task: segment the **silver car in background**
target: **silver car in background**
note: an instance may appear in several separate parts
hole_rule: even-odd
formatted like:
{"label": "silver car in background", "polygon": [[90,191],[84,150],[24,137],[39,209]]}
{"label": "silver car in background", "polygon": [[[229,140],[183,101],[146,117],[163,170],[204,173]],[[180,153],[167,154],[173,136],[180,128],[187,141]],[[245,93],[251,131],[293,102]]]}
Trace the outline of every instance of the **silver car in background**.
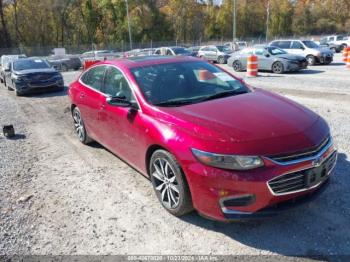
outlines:
{"label": "silver car in background", "polygon": [[326,65],[330,64],[333,60],[333,53],[330,49],[325,47],[321,47],[313,41],[309,40],[275,40],[268,45],[278,47],[284,50],[289,53],[302,56],[307,59],[309,65],[322,64],[326,64]]}
{"label": "silver car in background", "polygon": [[204,46],[199,49],[197,56],[203,59],[204,59],[222,64],[226,64],[227,60],[230,56],[230,53],[232,53],[232,50],[229,48],[225,46],[216,45],[213,45],[209,46]]}
{"label": "silver car in background", "polygon": [[285,72],[293,72],[298,71],[302,69],[306,69],[308,64],[306,58],[297,55],[289,54],[283,50],[279,48],[271,46],[261,45],[257,45],[251,48],[246,48],[240,51],[233,54],[228,60],[228,65],[233,67],[235,71],[239,72],[247,69],[247,57],[253,54],[258,57],[258,70],[271,71],[274,73],[281,74]]}

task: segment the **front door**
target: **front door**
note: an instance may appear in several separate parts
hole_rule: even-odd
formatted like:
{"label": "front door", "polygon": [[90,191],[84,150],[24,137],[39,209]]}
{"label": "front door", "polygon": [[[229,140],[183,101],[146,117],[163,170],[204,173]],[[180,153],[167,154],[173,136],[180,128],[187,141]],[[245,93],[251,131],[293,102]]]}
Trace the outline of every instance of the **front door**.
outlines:
{"label": "front door", "polygon": [[[135,167],[141,170],[144,165],[144,155],[140,152],[143,152],[145,148],[145,143],[144,134],[145,131],[142,112],[136,109],[134,110],[129,106],[117,105],[109,104],[105,99],[105,102],[99,113],[99,124],[102,134],[103,139],[101,143],[115,153],[128,162],[132,163]],[[125,100],[136,106],[137,104],[136,99],[125,77],[120,70],[113,66],[110,66],[107,70],[103,92],[108,97],[125,97]]]}

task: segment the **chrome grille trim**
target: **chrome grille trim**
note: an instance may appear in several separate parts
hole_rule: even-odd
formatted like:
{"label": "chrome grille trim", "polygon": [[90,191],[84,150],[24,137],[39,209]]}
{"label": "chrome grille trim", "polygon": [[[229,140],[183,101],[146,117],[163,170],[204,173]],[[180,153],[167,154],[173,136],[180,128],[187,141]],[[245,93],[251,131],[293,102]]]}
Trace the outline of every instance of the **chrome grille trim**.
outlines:
{"label": "chrome grille trim", "polygon": [[294,155],[283,157],[284,159],[289,158],[306,155],[311,155],[309,154],[319,152],[315,155],[308,156],[288,161],[282,161],[277,159],[281,159],[281,157],[277,158],[278,157],[265,157],[263,158],[267,159],[272,162],[279,165],[290,165],[314,160],[320,158],[333,144],[333,139],[330,137],[324,141],[319,147],[318,145],[318,152],[317,150],[317,149],[313,151],[308,151],[308,153],[303,153],[298,155]]}
{"label": "chrome grille trim", "polygon": [[[281,196],[291,194],[298,193],[310,190],[318,187],[327,180],[329,176],[335,168],[337,160],[337,151],[335,150],[330,154],[323,160],[322,164],[330,158],[332,157],[332,158],[328,164],[332,165],[327,174],[322,181],[310,187],[305,187],[305,184],[303,179],[304,187],[300,189],[296,189],[291,191],[285,192],[276,193],[271,187],[270,184],[272,182],[276,182],[273,180],[277,180],[282,177],[285,176],[300,172],[313,168],[312,166],[296,170],[292,172],[286,173],[273,178],[267,182],[267,186],[271,194],[275,196]],[[303,178],[305,177],[304,173],[303,175],[302,173]],[[294,189],[292,188],[294,187],[290,188],[288,189]]]}

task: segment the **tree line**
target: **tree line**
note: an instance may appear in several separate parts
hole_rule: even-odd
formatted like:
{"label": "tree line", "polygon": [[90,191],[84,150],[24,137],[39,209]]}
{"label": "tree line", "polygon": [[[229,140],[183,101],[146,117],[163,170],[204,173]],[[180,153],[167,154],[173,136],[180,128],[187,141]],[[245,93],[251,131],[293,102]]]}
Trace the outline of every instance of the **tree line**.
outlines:
{"label": "tree line", "polygon": [[[104,45],[129,41],[126,5],[126,0],[0,0],[0,47],[41,46],[70,46],[88,44]],[[189,42],[195,40],[232,39],[233,33],[233,0],[221,0],[220,4],[213,0],[128,0],[132,38],[133,42],[170,41]],[[304,35],[339,33],[350,33],[350,0],[236,0],[236,25],[238,38],[258,37],[265,38],[268,24],[268,38],[298,35]]]}

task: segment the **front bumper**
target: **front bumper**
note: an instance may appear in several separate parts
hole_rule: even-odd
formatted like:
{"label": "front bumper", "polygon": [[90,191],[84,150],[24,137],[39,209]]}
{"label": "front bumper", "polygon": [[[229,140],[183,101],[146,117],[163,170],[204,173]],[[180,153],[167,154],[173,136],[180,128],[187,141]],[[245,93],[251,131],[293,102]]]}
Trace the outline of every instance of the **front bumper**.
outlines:
{"label": "front bumper", "polygon": [[251,219],[255,219],[272,217],[280,214],[284,212],[290,211],[294,209],[307,204],[313,201],[317,198],[326,190],[330,183],[329,178],[328,178],[318,187],[317,187],[315,191],[309,192],[307,194],[288,200],[284,202],[277,203],[273,205],[255,212],[243,212],[231,210],[223,209],[223,213],[226,220],[230,221],[235,221]]}
{"label": "front bumper", "polygon": [[317,62],[321,64],[328,64],[332,62],[333,60],[333,56],[332,54],[328,54],[326,55],[322,55],[318,57],[317,58],[318,61]]}
{"label": "front bumper", "polygon": [[[319,176],[317,180],[307,184],[307,186],[301,190],[297,190],[284,193],[277,193],[270,189],[269,182],[279,177],[290,174],[320,168],[313,158],[301,162],[289,163],[286,165],[281,165],[264,158],[265,166],[254,170],[241,172],[224,170],[206,166],[196,162],[186,166],[185,172],[187,176],[191,191],[193,203],[196,210],[202,215],[206,217],[221,221],[246,219],[272,216],[295,205],[296,206],[307,201],[306,196],[315,195],[308,200],[308,202],[319,194],[311,194],[320,191],[321,188],[326,188],[328,179],[330,177],[336,162],[336,151],[332,143],[322,154],[316,157],[322,160],[322,165],[335,155],[335,160],[331,168],[327,169],[327,175]],[[224,202],[228,199],[235,200],[242,196],[250,196],[246,202],[237,202],[231,205],[234,201]],[[309,176],[305,176],[309,180]]]}
{"label": "front bumper", "polygon": [[20,82],[15,82],[15,87],[18,92],[22,94],[37,93],[37,92],[50,91],[60,90],[64,88],[64,84],[63,79],[57,79],[59,80],[44,82],[36,82],[38,83],[32,82],[30,83],[22,81]]}

